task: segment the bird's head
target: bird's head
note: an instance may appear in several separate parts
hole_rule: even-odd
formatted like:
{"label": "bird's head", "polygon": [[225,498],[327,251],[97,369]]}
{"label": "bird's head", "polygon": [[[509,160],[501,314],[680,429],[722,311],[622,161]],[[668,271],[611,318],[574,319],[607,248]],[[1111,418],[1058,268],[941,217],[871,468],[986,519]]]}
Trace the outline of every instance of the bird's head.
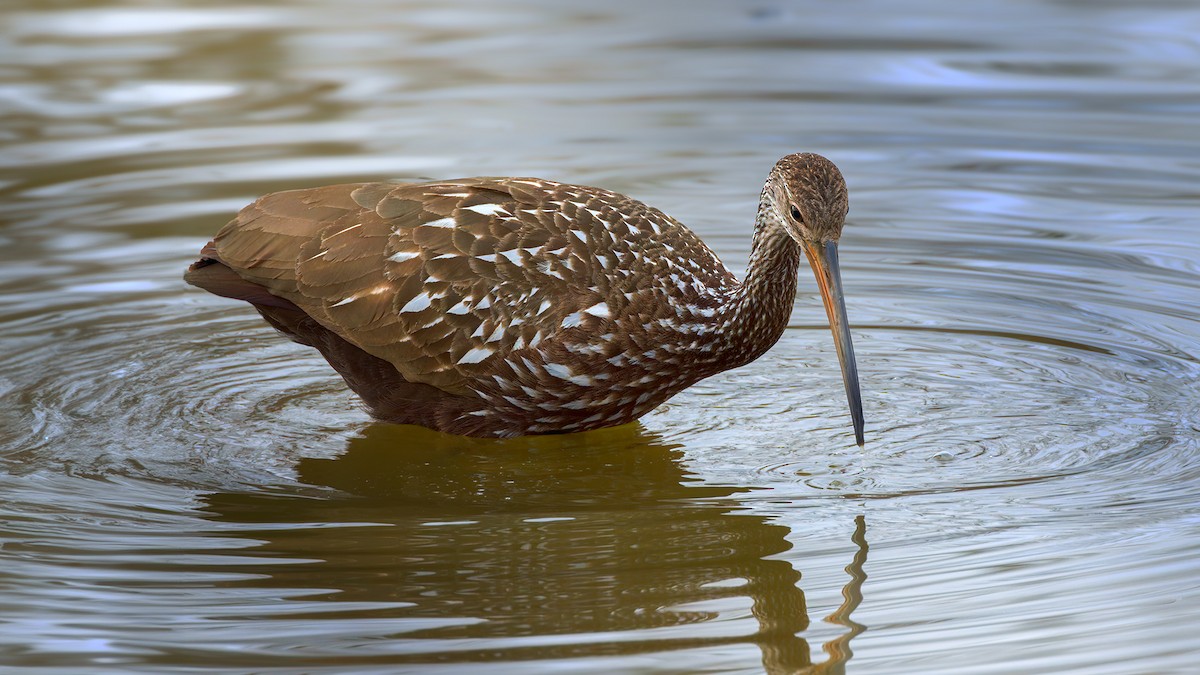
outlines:
{"label": "bird's head", "polygon": [[773,218],[804,251],[816,278],[834,337],[855,432],[856,442],[861,446],[864,442],[862,403],[855,358],[845,308],[838,256],[838,246],[848,208],[847,186],[840,171],[829,159],[813,153],[797,153],[783,157],[773,167],[764,197],[774,212]]}
{"label": "bird's head", "polygon": [[772,194],[768,195],[770,202],[777,211],[776,217],[791,237],[800,245],[836,243],[840,238],[848,208],[848,197],[846,184],[837,166],[823,156],[811,153],[797,153],[783,157],[774,166],[769,183]]}

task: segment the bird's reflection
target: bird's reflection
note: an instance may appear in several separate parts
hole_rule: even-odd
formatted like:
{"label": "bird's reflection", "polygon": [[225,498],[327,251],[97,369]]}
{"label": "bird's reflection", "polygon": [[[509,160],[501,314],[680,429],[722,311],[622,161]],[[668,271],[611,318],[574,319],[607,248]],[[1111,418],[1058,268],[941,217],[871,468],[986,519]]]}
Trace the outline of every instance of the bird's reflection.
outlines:
{"label": "bird's reflection", "polygon": [[[760,647],[766,672],[838,671],[850,656],[849,639],[863,629],[848,618],[858,602],[866,547],[861,517],[854,538],[860,549],[851,566],[844,604],[829,620],[850,630],[824,647],[829,657],[814,667],[807,641],[800,635],[810,624],[799,572],[776,555],[791,548],[787,528],[746,512],[734,496],[747,488],[703,485],[681,466],[681,453],[633,426],[569,436],[536,437],[500,442],[451,437],[413,427],[377,425],[352,440],[341,458],[300,460],[299,471],[304,482],[337,490],[308,496],[222,493],[207,497],[211,516],[260,543],[256,557],[279,558],[279,564],[254,564],[253,571],[266,576],[233,583],[257,588],[316,589],[306,598],[345,604],[338,618],[405,617],[420,627],[396,639],[469,641],[478,648],[454,646],[452,659],[499,661],[645,653],[749,642]],[[747,608],[759,628],[749,636],[742,621],[700,632],[695,625],[742,616]],[[429,660],[429,652],[398,657],[398,662]],[[578,635],[577,639],[522,639]]]}

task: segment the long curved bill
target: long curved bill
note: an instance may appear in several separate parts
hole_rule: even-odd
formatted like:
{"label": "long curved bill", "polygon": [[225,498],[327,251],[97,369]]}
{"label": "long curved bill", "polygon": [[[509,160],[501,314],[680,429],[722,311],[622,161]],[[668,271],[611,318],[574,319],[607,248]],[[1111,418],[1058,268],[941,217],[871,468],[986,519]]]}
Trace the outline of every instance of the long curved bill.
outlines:
{"label": "long curved bill", "polygon": [[805,250],[818,284],[834,338],[853,423],[856,442],[861,447],[864,443],[864,421],[859,380],[844,301],[837,246],[836,242],[821,243],[809,243],[805,245]]}

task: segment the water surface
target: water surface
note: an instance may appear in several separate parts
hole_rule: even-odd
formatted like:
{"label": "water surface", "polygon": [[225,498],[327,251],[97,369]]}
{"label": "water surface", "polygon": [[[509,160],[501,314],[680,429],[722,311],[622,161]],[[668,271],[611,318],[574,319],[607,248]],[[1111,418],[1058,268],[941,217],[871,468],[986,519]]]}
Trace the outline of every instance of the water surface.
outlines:
{"label": "water surface", "polygon": [[[1200,521],[1194,505],[1200,470],[1200,159],[1200,11],[1178,2],[841,3],[296,2],[283,5],[22,1],[0,16],[0,398],[0,665],[46,672],[526,672],[1189,673],[1200,660]],[[631,427],[497,443],[371,423],[318,355],[279,338],[247,307],[186,288],[179,276],[203,243],[239,207],[269,190],[360,180],[521,173],[612,188],[657,205],[694,228],[740,274],[760,184],[777,157],[800,149],[825,153],[844,170],[852,198],[841,258],[869,425],[865,449],[853,445],[831,338],[807,270],[784,339],[759,362],[700,383]]]}

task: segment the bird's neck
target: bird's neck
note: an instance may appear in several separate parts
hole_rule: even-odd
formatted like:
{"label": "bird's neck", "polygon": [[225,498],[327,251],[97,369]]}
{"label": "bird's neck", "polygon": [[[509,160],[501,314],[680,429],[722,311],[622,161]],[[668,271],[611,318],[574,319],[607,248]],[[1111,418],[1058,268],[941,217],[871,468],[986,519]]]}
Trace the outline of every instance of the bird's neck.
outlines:
{"label": "bird's neck", "polygon": [[795,299],[798,269],[801,252],[799,246],[771,214],[775,212],[764,195],[759,207],[753,238],[753,243],[745,279],[734,291],[730,304],[728,330],[724,332],[727,340],[723,350],[727,358],[741,366],[757,359],[779,340],[789,320]]}

